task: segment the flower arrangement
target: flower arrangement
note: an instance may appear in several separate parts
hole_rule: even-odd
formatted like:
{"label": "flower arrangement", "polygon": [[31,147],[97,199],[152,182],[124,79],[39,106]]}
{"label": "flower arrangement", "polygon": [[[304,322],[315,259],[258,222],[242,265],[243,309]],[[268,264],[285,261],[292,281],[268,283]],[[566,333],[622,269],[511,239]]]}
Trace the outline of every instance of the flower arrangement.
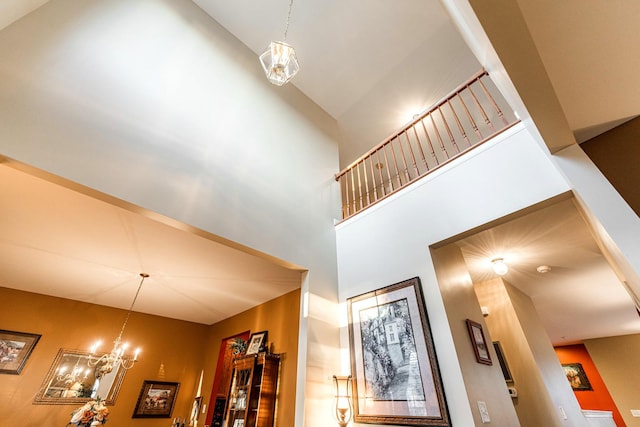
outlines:
{"label": "flower arrangement", "polygon": [[101,425],[106,423],[109,415],[109,411],[100,398],[90,401],[81,407],[76,409],[72,414],[69,424],[74,424],[77,426],[85,427]]}
{"label": "flower arrangement", "polygon": [[241,338],[234,338],[230,345],[233,355],[242,355],[246,351],[247,345],[247,341]]}

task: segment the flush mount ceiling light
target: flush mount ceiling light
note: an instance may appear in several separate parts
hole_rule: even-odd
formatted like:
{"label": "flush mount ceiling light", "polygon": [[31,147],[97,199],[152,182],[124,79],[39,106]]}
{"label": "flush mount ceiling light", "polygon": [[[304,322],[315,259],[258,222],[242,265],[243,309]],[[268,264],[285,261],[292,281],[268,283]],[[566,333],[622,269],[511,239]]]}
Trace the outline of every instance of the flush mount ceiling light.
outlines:
{"label": "flush mount ceiling light", "polygon": [[541,274],[545,274],[551,271],[551,267],[546,265],[541,265],[536,268],[537,272]]}
{"label": "flush mount ceiling light", "polygon": [[284,41],[272,41],[263,53],[259,57],[261,63],[264,71],[269,81],[274,85],[281,86],[287,83],[296,75],[299,70],[299,65],[294,48],[286,43],[287,35],[293,2],[293,0],[291,0],[288,13],[284,35]]}
{"label": "flush mount ceiling light", "polygon": [[493,269],[496,274],[501,276],[505,275],[508,271],[508,265],[505,263],[503,258],[496,258],[491,261],[492,263]]}

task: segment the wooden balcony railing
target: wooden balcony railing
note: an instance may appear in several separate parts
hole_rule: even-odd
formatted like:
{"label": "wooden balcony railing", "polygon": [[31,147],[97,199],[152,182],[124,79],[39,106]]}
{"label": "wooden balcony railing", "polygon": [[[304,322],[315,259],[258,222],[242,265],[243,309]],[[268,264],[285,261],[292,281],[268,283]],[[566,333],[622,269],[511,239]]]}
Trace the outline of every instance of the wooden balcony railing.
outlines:
{"label": "wooden balcony railing", "polygon": [[342,218],[346,219],[396,192],[402,188],[495,136],[518,122],[500,93],[494,85],[484,69],[475,75],[395,134],[375,147],[336,175],[336,180],[340,183],[342,202]]}

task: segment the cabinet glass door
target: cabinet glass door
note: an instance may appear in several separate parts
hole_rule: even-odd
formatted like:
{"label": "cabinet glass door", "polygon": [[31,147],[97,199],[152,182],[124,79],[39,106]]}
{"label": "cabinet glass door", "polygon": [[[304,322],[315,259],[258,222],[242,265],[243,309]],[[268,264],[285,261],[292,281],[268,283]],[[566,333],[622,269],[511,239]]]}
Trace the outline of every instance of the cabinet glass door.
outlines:
{"label": "cabinet glass door", "polygon": [[235,374],[233,380],[229,405],[229,414],[227,422],[227,427],[250,427],[245,425],[245,419],[247,414],[249,399],[248,401],[251,384],[252,368],[245,368],[243,369],[237,369]]}

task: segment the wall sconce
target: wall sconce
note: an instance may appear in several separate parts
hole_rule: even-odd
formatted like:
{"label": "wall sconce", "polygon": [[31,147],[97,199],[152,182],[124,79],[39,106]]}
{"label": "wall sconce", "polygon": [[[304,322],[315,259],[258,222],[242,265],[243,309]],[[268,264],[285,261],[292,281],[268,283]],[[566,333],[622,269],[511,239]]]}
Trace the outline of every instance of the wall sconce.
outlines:
{"label": "wall sconce", "polygon": [[508,265],[505,263],[503,258],[496,258],[491,261],[493,265],[493,269],[496,274],[501,276],[505,275],[508,271]]}
{"label": "wall sconce", "polygon": [[335,388],[335,414],[339,427],[346,427],[352,418],[353,412],[351,386],[352,388],[351,376],[338,376],[334,375],[333,380]]}

